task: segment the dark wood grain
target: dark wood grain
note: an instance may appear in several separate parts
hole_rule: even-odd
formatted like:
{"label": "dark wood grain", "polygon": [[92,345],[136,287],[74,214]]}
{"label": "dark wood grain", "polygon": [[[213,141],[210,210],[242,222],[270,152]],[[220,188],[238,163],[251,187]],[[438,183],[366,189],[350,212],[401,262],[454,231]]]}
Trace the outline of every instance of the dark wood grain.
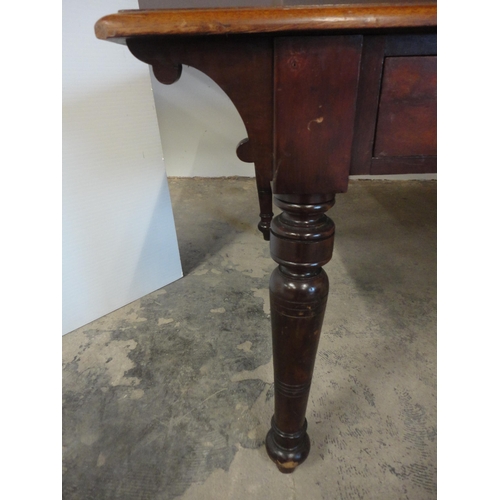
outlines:
{"label": "dark wood grain", "polygon": [[[368,175],[436,172],[436,80],[435,69],[427,67],[425,57],[435,55],[437,51],[436,33],[422,33],[418,34],[368,35],[363,36],[363,51],[358,96],[356,108],[356,121],[350,174],[355,175]],[[411,66],[415,66],[417,73],[421,70],[427,74],[418,76],[415,72],[407,71],[405,78],[402,66],[397,72],[391,66],[394,60],[404,61]],[[386,152],[375,148],[375,137],[385,139],[385,144],[388,148]],[[417,82],[413,87],[409,87],[408,76]],[[427,84],[417,81],[427,78]],[[381,94],[383,86],[385,94],[381,101]]]}
{"label": "dark wood grain", "polygon": [[320,196],[288,195],[276,195],[275,202],[283,212],[273,220],[271,228],[271,256],[279,265],[271,276],[270,289],[275,395],[275,411],[266,440],[266,450],[281,472],[290,473],[307,458],[310,447],[305,416],[317,349],[327,300],[329,285],[328,278],[322,267],[332,257],[335,225],[324,213],[335,204],[333,193]]}
{"label": "dark wood grain", "polygon": [[272,216],[272,195],[271,186],[273,163],[272,148],[273,114],[273,53],[272,40],[265,37],[239,37],[235,39],[216,37],[195,37],[184,39],[169,37],[138,37],[129,39],[127,43],[130,50],[138,59],[152,65],[154,74],[161,83],[170,84],[177,80],[182,63],[196,68],[212,78],[230,98],[242,118],[248,134],[248,142],[240,143],[238,149],[241,160],[255,163],[256,178],[260,207],[260,220],[259,227],[265,238],[269,240],[269,229]]}
{"label": "dark wood grain", "polygon": [[394,156],[392,157],[373,157],[371,163],[371,174],[374,175],[401,174],[408,174],[437,173],[437,156],[416,156],[410,157]]}
{"label": "dark wood grain", "polygon": [[178,35],[202,35],[295,32],[306,31],[328,31],[342,29],[367,29],[431,27],[436,25],[437,19],[436,3],[412,4],[404,3],[396,4],[384,4],[366,5],[362,3],[349,5],[337,5],[302,7],[191,9],[169,10],[136,10],[124,11],[101,18],[95,25],[96,38],[116,41],[123,44],[125,38],[139,36]]}
{"label": "dark wood grain", "polygon": [[306,459],[310,447],[305,416],[316,354],[328,293],[328,277],[322,268],[332,257],[335,224],[324,214],[334,204],[335,194],[347,189],[354,121],[355,107],[362,42],[362,37],[357,35],[334,36],[282,37],[275,40],[275,166],[273,184],[276,205],[283,211],[271,224],[271,256],[279,265],[271,277],[270,288],[275,386],[275,411],[266,441],[267,452],[281,472],[291,472]]}
{"label": "dark wood grain", "polygon": [[272,191],[276,194],[312,194],[345,192],[347,188],[354,123],[355,107],[362,42],[362,36],[298,37],[283,37],[275,40],[275,167]]}
{"label": "dark wood grain", "polygon": [[374,157],[392,156],[437,155],[437,58],[433,56],[421,57],[386,57],[379,109],[377,131],[374,149]]}
{"label": "dark wood grain", "polygon": [[350,171],[350,175],[365,175],[370,174],[371,163],[372,159],[380,92],[382,77],[386,36],[382,35],[363,36],[363,47],[358,94],[356,108],[355,128],[354,133]]}

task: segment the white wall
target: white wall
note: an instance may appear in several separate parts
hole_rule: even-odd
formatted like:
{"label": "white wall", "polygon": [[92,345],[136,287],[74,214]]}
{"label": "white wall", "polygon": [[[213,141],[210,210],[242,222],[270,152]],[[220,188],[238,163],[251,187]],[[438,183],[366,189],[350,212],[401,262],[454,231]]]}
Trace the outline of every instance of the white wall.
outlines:
{"label": "white wall", "polygon": [[184,66],[180,80],[171,85],[165,85],[158,82],[151,72],[151,76],[167,172],[169,176],[182,177],[194,177],[255,176],[254,165],[242,162],[236,157],[236,149],[239,142],[247,136],[245,126],[235,107],[225,93],[208,76],[193,68]]}
{"label": "white wall", "polygon": [[154,104],[148,67],[133,57],[125,46],[97,40],[93,30],[94,23],[104,15],[123,9],[137,8],[137,0],[63,0],[63,334],[68,332],[118,308],[181,277],[182,273]]}

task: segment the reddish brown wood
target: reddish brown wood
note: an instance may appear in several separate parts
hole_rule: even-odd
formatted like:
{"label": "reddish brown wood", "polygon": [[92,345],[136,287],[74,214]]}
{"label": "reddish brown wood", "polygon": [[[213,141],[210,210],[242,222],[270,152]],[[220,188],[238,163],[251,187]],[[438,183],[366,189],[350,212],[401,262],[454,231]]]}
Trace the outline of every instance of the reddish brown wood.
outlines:
{"label": "reddish brown wood", "polygon": [[[377,2],[370,0],[333,0],[139,0],[139,9],[188,9],[224,8],[247,7],[258,8],[275,7],[303,7],[312,6],[316,7],[349,4],[353,5],[358,4],[363,4],[372,5]],[[396,5],[402,5],[423,4],[422,0],[386,0],[382,3]]]}
{"label": "reddish brown wood", "polygon": [[334,224],[324,213],[334,204],[334,193],[320,196],[277,195],[274,202],[284,211],[273,220],[271,228],[271,256],[280,265],[271,275],[270,288],[275,394],[275,411],[266,440],[266,450],[281,472],[290,473],[307,458],[310,447],[305,416],[317,349],[325,310],[329,287],[327,275],[321,267],[329,261],[333,252]]}
{"label": "reddish brown wood", "polygon": [[[388,107],[381,103],[382,75],[386,86],[390,79],[395,89],[402,89],[406,84],[402,78],[393,78],[390,66],[395,57],[399,60],[408,61],[417,66],[421,64],[422,56],[436,55],[436,34],[430,33],[417,34],[377,35],[363,37],[363,52],[356,114],[355,135],[353,143],[351,167],[350,173],[354,175],[416,173],[425,173],[436,172],[436,163],[435,148],[422,147],[422,140],[435,145],[436,138],[435,129],[435,73],[429,80],[430,85],[423,92],[429,98],[425,104],[418,92],[412,91],[404,96],[389,99],[392,105],[391,115],[387,114]],[[385,155],[375,156],[382,151],[375,151],[375,137],[381,133],[385,135],[386,143],[390,148]],[[384,70],[385,62],[389,63],[388,71]],[[393,130],[386,130],[392,126]]]}
{"label": "reddish brown wood", "polygon": [[374,151],[375,157],[390,156],[437,155],[437,149],[437,59],[434,55],[423,57],[387,57],[385,63],[378,118],[378,123]]}
{"label": "reddish brown wood", "polygon": [[97,38],[122,42],[127,37],[169,35],[198,35],[266,33],[313,31],[328,31],[342,29],[373,29],[407,27],[428,27],[436,25],[437,10],[435,1],[419,4],[401,1],[397,2],[366,5],[362,3],[332,5],[298,6],[285,8],[281,7],[241,8],[158,10],[134,10],[124,11],[101,18],[94,27]]}
{"label": "reddish brown wood", "polygon": [[255,163],[257,185],[260,207],[260,219],[259,227],[265,239],[269,240],[269,230],[272,217],[272,195],[271,186],[273,163],[272,151],[273,75],[273,56],[272,39],[261,37],[239,37],[235,38],[199,37],[184,39],[172,37],[139,37],[128,39],[127,44],[131,52],[139,59],[152,65],[154,74],[161,83],[169,84],[178,79],[182,63],[194,67],[211,77],[231,99],[242,118],[248,134],[248,142],[244,141],[238,146],[239,156],[244,161]]}
{"label": "reddish brown wood", "polygon": [[270,288],[275,386],[275,411],[266,441],[268,454],[282,472],[291,472],[306,459],[310,447],[305,416],[315,359],[328,293],[328,279],[321,267],[329,261],[333,252],[334,224],[324,213],[334,204],[335,193],[347,190],[362,39],[355,35],[323,37],[283,37],[275,41],[275,167],[273,183],[275,202],[283,212],[271,223],[271,256],[280,265],[271,276]]}
{"label": "reddish brown wood", "polygon": [[371,165],[371,174],[375,175],[398,174],[431,173],[437,172],[437,156],[416,156],[412,157],[378,157],[372,158]]}
{"label": "reddish brown wood", "polygon": [[350,175],[370,174],[370,171],[375,133],[384,58],[386,36],[382,35],[363,36],[363,51],[361,65],[359,87],[356,109],[355,129],[353,143]]}
{"label": "reddish brown wood", "polygon": [[362,41],[362,37],[354,35],[323,37],[289,37],[277,38],[275,44],[275,168],[273,180],[273,190],[275,194],[313,194],[345,192],[347,188],[354,123],[356,97]]}

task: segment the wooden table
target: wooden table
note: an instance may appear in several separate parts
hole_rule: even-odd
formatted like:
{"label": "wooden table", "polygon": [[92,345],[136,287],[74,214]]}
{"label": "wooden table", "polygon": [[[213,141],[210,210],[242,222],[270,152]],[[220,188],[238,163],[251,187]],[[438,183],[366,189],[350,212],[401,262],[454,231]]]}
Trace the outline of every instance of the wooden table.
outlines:
{"label": "wooden table", "polygon": [[[436,3],[402,0],[377,3],[361,0],[351,0],[349,6],[334,0],[197,0],[151,0],[148,6],[167,5],[173,8],[123,11],[100,19],[94,28],[98,38],[125,44],[136,58],[151,65],[157,80],[168,85],[180,78],[183,63],[206,73],[227,93],[243,119],[249,137],[238,144],[237,153],[241,160],[255,164],[261,218],[259,226],[266,240],[270,240],[271,256],[278,264],[270,279],[271,314],[275,389],[275,410],[266,439],[266,450],[281,472],[293,472],[307,457],[310,447],[305,414],[329,287],[328,277],[322,268],[332,257],[335,225],[325,212],[333,206],[336,194],[346,192],[349,174],[433,172],[436,167]],[[273,219],[272,197],[282,213]]]}

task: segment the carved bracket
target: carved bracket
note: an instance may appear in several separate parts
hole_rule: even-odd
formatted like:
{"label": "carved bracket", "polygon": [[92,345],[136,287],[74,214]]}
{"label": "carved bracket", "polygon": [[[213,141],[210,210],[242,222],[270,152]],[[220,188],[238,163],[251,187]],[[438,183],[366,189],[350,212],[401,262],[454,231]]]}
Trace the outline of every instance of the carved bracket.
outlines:
{"label": "carved bracket", "polygon": [[271,187],[273,163],[273,48],[271,39],[240,36],[233,39],[232,43],[227,43],[227,37],[213,37],[180,38],[164,36],[166,37],[140,37],[128,39],[127,45],[132,54],[142,61],[152,65],[155,76],[161,83],[172,84],[180,78],[183,64],[191,66],[201,71],[214,80],[230,98],[242,118],[249,137],[238,145],[237,154],[242,161],[255,163],[256,179],[259,198],[261,221],[258,228],[263,232],[265,240],[269,240],[269,230],[272,217],[272,194]]}

